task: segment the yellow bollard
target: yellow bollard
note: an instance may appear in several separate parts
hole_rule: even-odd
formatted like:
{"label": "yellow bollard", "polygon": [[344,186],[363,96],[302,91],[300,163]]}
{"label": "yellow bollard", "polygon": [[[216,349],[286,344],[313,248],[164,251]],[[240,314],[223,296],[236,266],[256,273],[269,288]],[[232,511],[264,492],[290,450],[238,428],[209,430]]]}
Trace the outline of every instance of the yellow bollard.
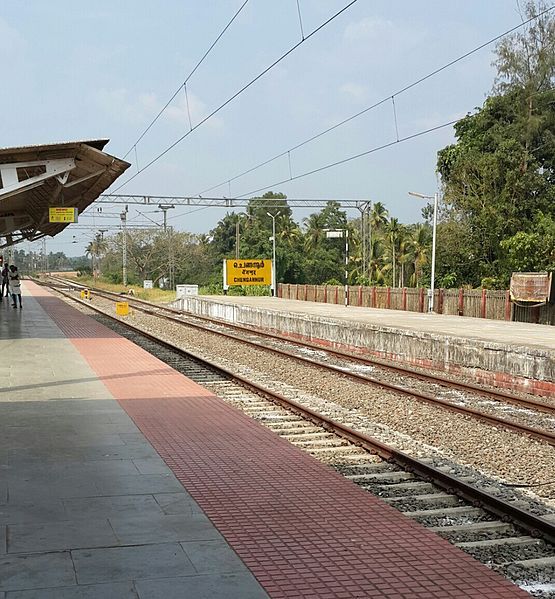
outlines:
{"label": "yellow bollard", "polygon": [[122,316],[127,316],[129,313],[129,306],[128,302],[116,302],[116,314]]}

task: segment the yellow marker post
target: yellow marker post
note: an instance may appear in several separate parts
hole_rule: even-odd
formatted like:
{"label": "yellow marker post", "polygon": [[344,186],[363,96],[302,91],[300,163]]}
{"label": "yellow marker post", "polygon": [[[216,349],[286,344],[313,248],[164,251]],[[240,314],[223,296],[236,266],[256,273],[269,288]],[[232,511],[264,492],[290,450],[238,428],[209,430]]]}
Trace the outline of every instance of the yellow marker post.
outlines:
{"label": "yellow marker post", "polygon": [[120,316],[127,316],[129,313],[129,306],[128,302],[116,302],[116,314]]}

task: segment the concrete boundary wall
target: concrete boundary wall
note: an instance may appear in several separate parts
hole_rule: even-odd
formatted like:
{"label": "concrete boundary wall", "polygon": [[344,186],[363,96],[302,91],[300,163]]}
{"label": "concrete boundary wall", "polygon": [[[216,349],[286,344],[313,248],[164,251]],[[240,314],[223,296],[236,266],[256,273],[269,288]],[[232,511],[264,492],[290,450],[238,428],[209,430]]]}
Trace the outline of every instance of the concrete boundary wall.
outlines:
{"label": "concrete boundary wall", "polygon": [[538,348],[485,341],[478,339],[406,329],[380,325],[314,316],[216,301],[198,297],[188,297],[176,302],[173,306],[191,313],[224,321],[277,332],[295,338],[306,339],[323,345],[352,350],[419,366],[437,369],[456,374],[469,375],[486,384],[545,395],[555,394],[555,361],[551,352]]}

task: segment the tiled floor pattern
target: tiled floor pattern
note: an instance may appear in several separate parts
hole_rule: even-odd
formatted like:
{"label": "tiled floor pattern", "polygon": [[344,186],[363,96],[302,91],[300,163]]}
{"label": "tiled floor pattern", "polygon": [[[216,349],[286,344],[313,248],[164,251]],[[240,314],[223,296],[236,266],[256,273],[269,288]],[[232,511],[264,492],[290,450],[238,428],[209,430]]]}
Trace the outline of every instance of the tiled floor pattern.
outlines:
{"label": "tiled floor pattern", "polygon": [[[165,599],[189,597],[197,599],[268,599],[266,593],[104,385],[79,352],[33,298],[24,295],[22,311],[12,309],[8,301],[0,302],[0,569],[0,599]],[[111,341],[119,339],[105,330]]]}
{"label": "tiled floor pattern", "polygon": [[523,597],[527,595],[465,554],[283,440],[125,339],[119,338],[105,328],[37,287],[32,287],[33,292],[43,307],[74,344],[197,502],[273,598],[336,599],[356,597],[429,599],[434,598],[485,599]]}

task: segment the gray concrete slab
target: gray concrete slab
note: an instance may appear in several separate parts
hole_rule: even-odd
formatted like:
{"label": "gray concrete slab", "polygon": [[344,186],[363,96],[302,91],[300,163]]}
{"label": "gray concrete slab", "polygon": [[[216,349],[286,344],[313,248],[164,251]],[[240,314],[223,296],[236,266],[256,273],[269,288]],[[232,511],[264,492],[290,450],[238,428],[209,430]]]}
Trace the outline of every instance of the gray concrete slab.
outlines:
{"label": "gray concrete slab", "polygon": [[165,514],[152,495],[125,495],[123,496],[95,497],[65,499],[63,502],[67,516],[72,520],[84,518],[107,518],[119,516],[134,517],[146,519],[155,516],[161,516]]}
{"label": "gray concrete slab", "polygon": [[242,572],[244,567],[243,563],[234,551],[230,548],[228,544],[222,541],[217,540],[215,541],[200,541],[182,542],[181,546],[199,574],[237,572]]}
{"label": "gray concrete slab", "polygon": [[140,599],[183,599],[187,598],[202,599],[267,599],[268,597],[251,573],[236,574],[232,573],[217,575],[204,575],[157,580],[143,580],[136,582],[136,588]]}
{"label": "gray concrete slab", "polygon": [[134,459],[133,462],[137,470],[142,474],[158,474],[163,473],[167,471],[167,467],[161,458],[153,457],[152,458]]}
{"label": "gray concrete slab", "polygon": [[188,514],[153,516],[146,520],[139,517],[113,517],[109,520],[120,544],[125,545],[165,542],[203,540],[220,540],[222,537],[205,515],[201,514]]}
{"label": "gray concrete slab", "polygon": [[51,522],[59,522],[67,519],[67,514],[61,499],[55,499],[51,500],[43,501],[37,504],[25,503],[11,503],[6,505],[0,506],[0,524],[14,525],[15,524],[25,524]]}
{"label": "gray concrete slab", "polygon": [[0,592],[0,599],[138,599],[138,595],[132,582],[124,582],[122,583],[94,584],[95,585],[76,585],[69,587],[50,589],[40,589],[25,591],[19,591],[11,592],[4,598]]}
{"label": "gray concrete slab", "polygon": [[97,495],[147,494],[171,492],[177,492],[183,489],[182,485],[177,480],[172,473],[167,472],[164,474],[143,474],[120,476],[116,478],[105,479],[97,482],[99,491]]}
{"label": "gray concrete slab", "polygon": [[82,584],[102,582],[174,577],[196,574],[195,568],[178,542],[167,544],[153,544],[136,546],[73,551],[72,555],[78,582]]}
{"label": "gray concrete slab", "polygon": [[68,586],[76,583],[73,565],[69,552],[59,552],[55,553],[39,553],[31,555],[8,555],[2,557],[0,572],[0,591],[21,590]]}
{"label": "gray concrete slab", "polygon": [[81,520],[58,522],[51,522],[39,524],[27,524],[9,525],[8,530],[8,553],[23,553],[56,551],[76,548],[109,546],[119,544],[115,534],[107,519],[86,519]]}
{"label": "gray concrete slab", "polygon": [[160,506],[163,512],[168,515],[203,513],[198,505],[189,494],[185,492],[175,493],[158,494],[154,495],[155,499]]}
{"label": "gray concrete slab", "polygon": [[[266,597],[243,564],[236,557],[221,536],[68,339],[61,332],[33,298],[25,297],[24,313],[3,311],[0,304],[0,351],[4,357],[0,366],[0,589],[0,599],[138,599],[137,581],[150,582],[141,597],[165,597],[175,581],[183,588],[183,580],[195,579],[185,585],[192,593],[175,590],[178,597],[197,597],[196,592],[231,597],[226,587],[248,590],[241,598],[249,599],[251,586],[257,593],[252,597]],[[221,573],[232,570],[237,579],[199,578],[199,572]]]}

